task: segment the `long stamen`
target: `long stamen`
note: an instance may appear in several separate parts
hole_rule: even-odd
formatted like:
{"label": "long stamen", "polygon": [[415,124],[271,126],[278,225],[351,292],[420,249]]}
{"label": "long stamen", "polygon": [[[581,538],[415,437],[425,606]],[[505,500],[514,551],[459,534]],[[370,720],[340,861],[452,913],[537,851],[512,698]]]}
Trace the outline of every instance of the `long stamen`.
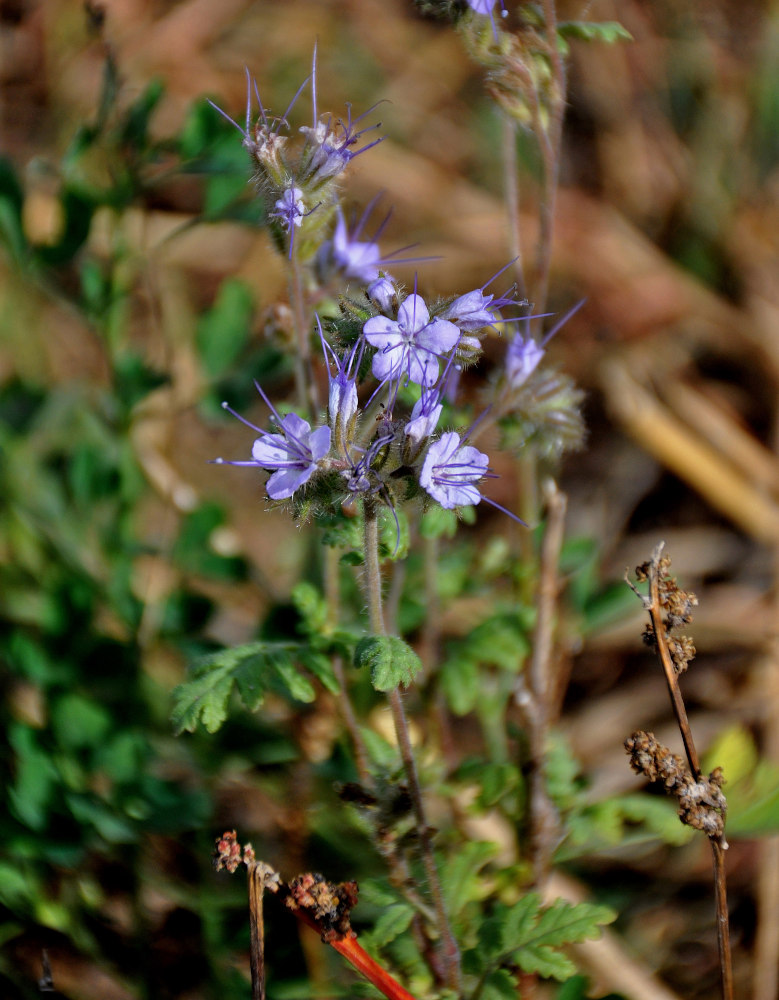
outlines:
{"label": "long stamen", "polygon": [[230,413],[234,417],[236,418],[245,425],[257,433],[265,435],[269,433],[269,432],[253,424],[236,411],[224,400],[221,404],[221,408]]}

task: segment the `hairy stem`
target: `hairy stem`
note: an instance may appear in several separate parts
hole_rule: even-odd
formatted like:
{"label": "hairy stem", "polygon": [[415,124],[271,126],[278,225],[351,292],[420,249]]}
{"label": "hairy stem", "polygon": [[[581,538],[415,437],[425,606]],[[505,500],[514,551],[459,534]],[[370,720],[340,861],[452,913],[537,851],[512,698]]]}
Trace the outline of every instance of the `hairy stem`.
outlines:
{"label": "hairy stem", "polygon": [[289,284],[290,298],[295,334],[294,371],[298,408],[310,418],[316,415],[319,409],[318,394],[312,370],[309,332],[310,326],[303,281],[302,270],[293,246],[293,253],[290,263]]}
{"label": "hairy stem", "polygon": [[[431,830],[428,824],[403,700],[399,689],[395,688],[387,695],[416,821],[421,857],[436,916],[436,923],[439,935],[439,951],[446,984],[461,996],[462,990],[462,978],[459,947],[451,929],[435,858]],[[364,500],[364,586],[371,630],[376,635],[386,635],[382,600],[381,577],[378,549],[378,533],[377,506],[371,497]]]}
{"label": "hairy stem", "polygon": [[547,790],[546,763],[546,745],[550,716],[550,697],[556,687],[551,676],[555,618],[558,590],[558,564],[563,538],[567,499],[550,479],[547,488],[547,521],[541,549],[538,586],[536,598],[537,616],[533,639],[533,651],[529,667],[527,680],[531,701],[531,710],[527,714],[531,759],[530,851],[534,885],[542,887],[548,876],[550,861],[559,826],[559,818]]}
{"label": "hairy stem", "polygon": [[539,142],[543,164],[543,187],[539,210],[539,233],[532,293],[537,311],[543,312],[547,300],[553,240],[553,231],[559,175],[563,123],[567,89],[566,67],[557,44],[557,14],[554,0],[543,0],[546,39],[552,71],[552,95],[549,105],[549,121],[545,128],[537,112],[535,116],[534,130]]}
{"label": "hairy stem", "polygon": [[[346,681],[342,658],[337,655],[332,658],[333,670],[340,689],[339,708],[342,718],[352,744],[358,775],[361,783],[368,789],[373,785],[368,765],[368,754],[359,727],[356,714],[351,699]],[[324,587],[327,610],[327,624],[330,628],[337,626],[340,604],[339,555],[337,548],[328,545],[325,550]]]}
{"label": "hairy stem", "polygon": [[508,236],[509,252],[514,261],[514,271],[519,298],[526,298],[526,289],[519,212],[519,174],[516,143],[517,139],[515,122],[506,116],[503,116],[502,127],[502,160],[505,198],[509,231]]}

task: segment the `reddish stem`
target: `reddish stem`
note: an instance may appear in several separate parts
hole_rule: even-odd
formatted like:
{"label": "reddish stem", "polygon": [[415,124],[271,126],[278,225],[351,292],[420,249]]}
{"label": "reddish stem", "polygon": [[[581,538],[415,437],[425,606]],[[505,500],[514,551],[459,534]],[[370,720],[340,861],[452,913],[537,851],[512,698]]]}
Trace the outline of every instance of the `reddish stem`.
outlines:
{"label": "reddish stem", "polygon": [[[382,993],[390,1000],[417,1000],[406,990],[380,965],[365,951],[355,938],[344,937],[340,939],[327,942]],[[313,918],[301,908],[294,911],[296,917],[321,934],[321,928]]]}

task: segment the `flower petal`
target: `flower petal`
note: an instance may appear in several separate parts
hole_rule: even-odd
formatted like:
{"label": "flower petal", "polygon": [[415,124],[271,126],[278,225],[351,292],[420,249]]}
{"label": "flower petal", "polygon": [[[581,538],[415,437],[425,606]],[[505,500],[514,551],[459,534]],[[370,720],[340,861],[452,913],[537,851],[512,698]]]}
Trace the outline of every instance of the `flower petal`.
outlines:
{"label": "flower petal", "polygon": [[405,298],[398,311],[398,324],[400,328],[408,333],[416,333],[422,330],[429,322],[429,312],[425,303],[421,296],[413,294]]}

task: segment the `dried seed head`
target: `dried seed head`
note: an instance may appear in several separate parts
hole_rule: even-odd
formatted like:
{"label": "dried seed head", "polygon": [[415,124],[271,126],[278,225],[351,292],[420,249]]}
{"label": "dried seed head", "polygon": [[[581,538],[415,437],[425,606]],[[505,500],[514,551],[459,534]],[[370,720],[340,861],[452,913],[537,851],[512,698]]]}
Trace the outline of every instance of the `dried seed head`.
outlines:
{"label": "dried seed head", "polygon": [[322,940],[327,943],[357,936],[350,926],[350,911],[357,904],[358,886],[355,880],[337,884],[328,882],[321,874],[305,873],[291,880],[289,884],[289,893],[284,903],[292,910],[304,910],[317,924],[321,931]]}
{"label": "dried seed head", "polygon": [[683,823],[704,832],[711,837],[720,837],[724,832],[724,824],[727,807],[726,800],[721,790],[724,779],[721,768],[717,768],[706,778],[702,776],[698,779],[693,776],[683,759],[658,742],[652,733],[637,731],[625,741],[625,747],[630,757],[630,764],[636,772],[645,775],[651,782],[662,782],[668,793],[676,796],[679,806],[678,815]]}
{"label": "dried seed head", "polygon": [[678,636],[680,637],[667,636],[668,648],[675,667],[676,673],[679,674],[686,670],[691,660],[695,657],[696,649],[691,638],[687,636]]}
{"label": "dried seed head", "polygon": [[216,871],[225,870],[233,874],[242,862],[242,848],[237,839],[236,830],[227,831],[220,837],[216,839],[213,855],[213,864]]}

